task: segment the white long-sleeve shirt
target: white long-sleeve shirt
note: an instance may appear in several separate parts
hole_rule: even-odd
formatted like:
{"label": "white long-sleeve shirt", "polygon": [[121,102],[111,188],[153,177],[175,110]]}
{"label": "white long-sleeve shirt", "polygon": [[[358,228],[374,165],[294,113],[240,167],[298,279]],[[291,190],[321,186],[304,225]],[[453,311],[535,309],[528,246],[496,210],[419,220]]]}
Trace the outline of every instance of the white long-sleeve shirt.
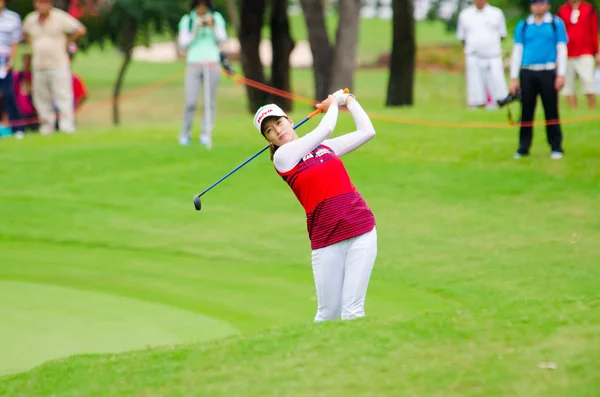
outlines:
{"label": "white long-sleeve shirt", "polygon": [[[518,79],[523,57],[523,44],[518,43],[514,45],[511,57],[510,72],[510,79]],[[557,66],[557,76],[566,76],[567,60],[567,48],[566,44],[562,43],[558,43],[556,46],[557,50],[557,58],[556,62]]]}
{"label": "white long-sleeve shirt", "polygon": [[318,126],[309,133],[278,148],[274,155],[273,161],[276,169],[280,172],[287,172],[293,168],[308,154],[321,144],[329,147],[340,157],[354,150],[363,145],[375,136],[375,130],[368,116],[361,106],[355,99],[354,101],[347,106],[355,122],[357,128],[354,132],[348,133],[338,137],[328,139],[336,126],[339,109],[336,104],[332,104],[327,111]]}

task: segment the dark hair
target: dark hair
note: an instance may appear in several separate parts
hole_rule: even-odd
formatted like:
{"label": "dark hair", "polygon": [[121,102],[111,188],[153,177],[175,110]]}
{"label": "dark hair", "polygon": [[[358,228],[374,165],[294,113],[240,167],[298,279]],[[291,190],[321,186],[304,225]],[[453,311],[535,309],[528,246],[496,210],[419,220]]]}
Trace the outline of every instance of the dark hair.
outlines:
{"label": "dark hair", "polygon": [[213,11],[214,7],[213,8],[212,0],[190,0],[190,10],[192,11],[196,9],[199,5],[204,4],[208,7],[209,10]]}
{"label": "dark hair", "polygon": [[269,148],[270,152],[270,160],[273,161],[275,152],[279,148],[271,143]]}

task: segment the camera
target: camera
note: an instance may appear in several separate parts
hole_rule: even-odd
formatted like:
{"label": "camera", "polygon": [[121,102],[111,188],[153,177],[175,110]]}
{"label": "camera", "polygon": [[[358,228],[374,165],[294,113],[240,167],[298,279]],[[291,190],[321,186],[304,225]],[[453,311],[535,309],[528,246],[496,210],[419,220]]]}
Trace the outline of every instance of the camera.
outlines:
{"label": "camera", "polygon": [[212,21],[212,17],[209,15],[205,15],[199,18],[199,25],[202,26],[210,26],[210,22]]}
{"label": "camera", "polygon": [[515,94],[516,95],[513,95],[509,93],[504,99],[498,100],[497,101],[498,106],[503,107],[515,101],[521,101],[522,96],[521,91],[522,90],[517,90]]}

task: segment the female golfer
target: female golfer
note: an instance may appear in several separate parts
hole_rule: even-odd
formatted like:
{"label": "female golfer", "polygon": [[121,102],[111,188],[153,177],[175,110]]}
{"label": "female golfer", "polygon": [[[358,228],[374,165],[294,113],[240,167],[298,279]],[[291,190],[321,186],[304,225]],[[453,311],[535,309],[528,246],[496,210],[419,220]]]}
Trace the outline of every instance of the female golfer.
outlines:
{"label": "female golfer", "polygon": [[[366,293],[377,252],[376,223],[372,212],[351,181],[340,157],[356,149],[370,140],[375,134],[371,121],[353,95],[339,90],[316,106],[326,113],[318,126],[300,139],[294,130],[292,121],[281,108],[273,104],[262,106],[254,116],[254,125],[270,143],[271,157],[277,172],[291,188],[305,210],[309,237],[312,251],[312,264],[318,302],[318,308],[314,321],[318,322],[340,318],[347,320],[363,317]],[[335,138],[327,139],[333,131],[337,121],[339,106],[347,106],[356,124],[357,131]]]}

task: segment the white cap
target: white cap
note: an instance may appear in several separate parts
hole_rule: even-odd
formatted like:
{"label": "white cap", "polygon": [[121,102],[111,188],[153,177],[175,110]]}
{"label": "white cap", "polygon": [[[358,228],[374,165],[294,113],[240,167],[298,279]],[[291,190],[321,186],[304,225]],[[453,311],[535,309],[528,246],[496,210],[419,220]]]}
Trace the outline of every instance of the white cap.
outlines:
{"label": "white cap", "polygon": [[278,106],[274,104],[268,104],[259,108],[254,117],[254,124],[258,131],[262,133],[261,127],[263,122],[265,118],[273,116],[278,117],[287,117],[287,114]]}

